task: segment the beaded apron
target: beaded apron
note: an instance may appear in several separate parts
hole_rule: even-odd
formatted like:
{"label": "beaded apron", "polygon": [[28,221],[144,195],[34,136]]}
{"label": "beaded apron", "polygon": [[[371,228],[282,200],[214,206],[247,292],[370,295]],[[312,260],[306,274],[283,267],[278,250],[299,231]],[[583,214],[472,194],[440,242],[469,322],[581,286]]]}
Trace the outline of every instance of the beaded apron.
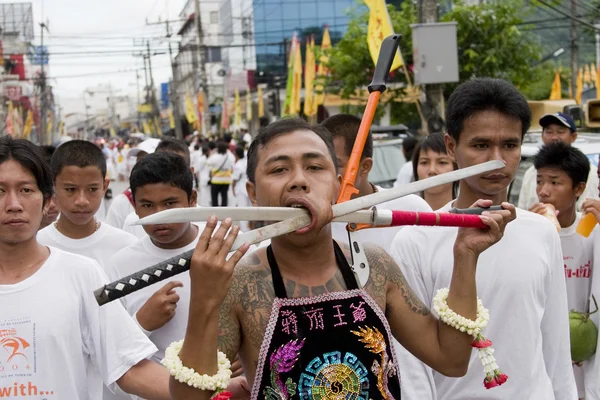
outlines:
{"label": "beaded apron", "polygon": [[334,242],[336,260],[349,290],[341,292],[332,292],[313,297],[288,299],[280,272],[271,247],[266,250],[272,274],[276,298],[272,307],[270,318],[259,355],[257,371],[251,399],[282,400],[292,399],[307,400],[374,400],[379,399],[400,400],[400,381],[394,349],[391,340],[390,329],[384,314],[374,300],[363,290],[359,289],[355,278],[339,246]]}

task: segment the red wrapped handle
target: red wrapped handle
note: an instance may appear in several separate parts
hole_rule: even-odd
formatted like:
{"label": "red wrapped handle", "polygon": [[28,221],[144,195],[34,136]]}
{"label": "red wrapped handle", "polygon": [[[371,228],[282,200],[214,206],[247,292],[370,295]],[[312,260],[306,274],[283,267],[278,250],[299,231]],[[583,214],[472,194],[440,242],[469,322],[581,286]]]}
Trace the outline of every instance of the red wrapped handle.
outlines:
{"label": "red wrapped handle", "polygon": [[479,215],[444,213],[426,212],[392,211],[392,222],[391,226],[403,226],[408,225],[431,226],[463,227],[474,228],[478,228],[482,229],[488,227],[482,221]]}

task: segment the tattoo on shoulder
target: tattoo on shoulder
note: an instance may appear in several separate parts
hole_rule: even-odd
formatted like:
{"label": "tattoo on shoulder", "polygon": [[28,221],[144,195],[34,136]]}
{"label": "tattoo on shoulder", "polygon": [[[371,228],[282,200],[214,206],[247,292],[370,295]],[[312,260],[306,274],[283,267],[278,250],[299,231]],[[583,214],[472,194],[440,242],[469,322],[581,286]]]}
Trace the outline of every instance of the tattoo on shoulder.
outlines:
{"label": "tattoo on shoulder", "polygon": [[[377,246],[368,246],[365,250],[368,262],[371,270],[371,274],[368,285],[379,286],[386,283],[393,285],[398,289],[400,294],[411,311],[417,314],[426,316],[430,313],[429,309],[414,292],[410,287],[400,268],[391,256],[381,248]],[[387,307],[390,308],[389,304]]]}

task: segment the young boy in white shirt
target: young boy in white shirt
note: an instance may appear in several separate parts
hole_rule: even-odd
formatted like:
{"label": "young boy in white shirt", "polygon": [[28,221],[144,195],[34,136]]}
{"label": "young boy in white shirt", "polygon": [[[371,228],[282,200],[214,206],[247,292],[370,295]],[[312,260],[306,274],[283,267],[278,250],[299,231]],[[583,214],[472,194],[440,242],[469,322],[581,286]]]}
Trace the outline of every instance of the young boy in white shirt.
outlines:
{"label": "young boy in white shirt", "polygon": [[[174,208],[195,207],[197,199],[196,193],[193,189],[193,175],[184,159],[174,153],[158,152],[146,156],[135,165],[130,176],[130,185],[135,204],[135,211],[140,218],[165,210]],[[188,319],[189,289],[189,274],[185,272],[164,282],[159,286],[151,286],[124,297],[123,302],[127,310],[136,320],[159,350],[152,358],[159,362],[164,356],[164,351],[171,343],[184,335]],[[142,226],[147,236],[114,254],[110,261],[111,269],[110,278],[115,279],[125,276],[173,257],[193,248],[197,242],[200,230],[197,225],[189,223]],[[185,305],[176,311],[178,301]]]}
{"label": "young boy in white shirt", "polygon": [[[579,150],[562,142],[555,142],[541,147],[535,159],[534,165],[537,172],[536,192],[540,202],[531,207],[531,211],[542,215],[557,212],[556,216],[561,228],[559,233],[563,255],[567,293],[568,309],[583,312],[588,312],[593,260],[593,238],[577,234],[576,229],[581,217],[581,213],[577,212],[577,203],[580,197],[585,191],[590,168],[590,163],[587,157]],[[587,361],[580,365],[573,364],[573,367],[579,398],[583,398],[585,393],[584,384],[584,371],[587,367]]]}
{"label": "young boy in white shirt", "polygon": [[113,388],[116,382],[126,392],[149,399],[169,399],[168,386],[168,374],[164,368],[147,360],[156,350],[130,318],[118,301],[99,308],[92,291],[107,283],[107,278],[98,263],[88,258],[65,252],[57,248],[44,246],[37,242],[36,235],[52,192],[52,179],[50,170],[39,148],[30,142],[6,136],[0,139],[0,335],[5,351],[0,354],[0,395],[9,398],[26,397],[52,399],[98,400],[104,384]]}
{"label": "young boy in white shirt", "polygon": [[[517,208],[517,218],[508,225],[501,241],[481,254],[477,263],[477,293],[493,317],[483,334],[493,342],[498,366],[509,376],[507,384],[487,390],[482,385],[484,375],[476,352],[472,353],[467,374],[459,379],[448,378],[434,372],[405,351],[401,352],[399,362],[405,398],[422,400],[479,399],[516,399],[573,400],[577,399],[570,354],[568,311],[562,252],[559,237],[553,224],[545,217]],[[478,199],[492,200],[494,205],[506,205],[509,185],[517,173],[520,160],[522,138],[530,126],[531,113],[526,100],[510,83],[501,80],[485,78],[468,81],[457,88],[447,103],[445,141],[448,152],[461,168],[492,160],[502,160],[507,164],[504,168],[461,180],[458,198],[441,209],[447,212],[451,207],[467,208]],[[458,229],[442,227],[406,227],[395,237],[391,254],[400,266],[409,284],[426,304],[430,305],[436,292],[450,283],[454,258],[453,245]]]}
{"label": "young boy in white shirt", "polygon": [[[333,136],[336,156],[339,166],[339,174],[344,175],[361,122],[361,119],[353,115],[345,114],[336,114],[321,123]],[[386,190],[373,184],[369,180],[369,174],[373,166],[373,140],[370,132],[365,143],[354,186],[360,191],[356,196],[359,197]],[[386,228],[375,228],[358,231],[358,236],[363,243],[372,243],[381,246],[386,252],[390,251],[393,238],[402,227],[388,227]],[[417,195],[408,195],[376,206],[376,209],[432,212],[427,202]],[[344,243],[348,243],[348,234],[346,230],[346,224],[333,222],[331,226],[334,239],[338,240]]]}
{"label": "young boy in white shirt", "polygon": [[56,247],[66,251],[89,257],[95,260],[106,270],[109,258],[118,251],[137,240],[134,236],[110,225],[96,220],[95,215],[100,206],[109,183],[106,173],[107,169],[103,152],[94,144],[88,141],[74,140],[65,143],[58,147],[51,158],[51,170],[54,178],[55,196],[55,201],[61,212],[57,221],[38,232],[38,242],[44,245]]}

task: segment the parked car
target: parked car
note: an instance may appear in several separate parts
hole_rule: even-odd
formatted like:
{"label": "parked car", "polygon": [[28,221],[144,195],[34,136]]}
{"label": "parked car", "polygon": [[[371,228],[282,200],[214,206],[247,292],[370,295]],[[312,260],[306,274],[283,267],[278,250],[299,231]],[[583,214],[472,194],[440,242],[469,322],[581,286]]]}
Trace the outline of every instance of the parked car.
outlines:
{"label": "parked car", "polygon": [[386,188],[392,188],[395,181],[399,170],[406,162],[402,149],[402,143],[405,138],[412,135],[406,126],[402,125],[396,125],[394,126],[373,126],[371,130],[373,137],[373,165],[369,177],[369,181],[376,185]]}

